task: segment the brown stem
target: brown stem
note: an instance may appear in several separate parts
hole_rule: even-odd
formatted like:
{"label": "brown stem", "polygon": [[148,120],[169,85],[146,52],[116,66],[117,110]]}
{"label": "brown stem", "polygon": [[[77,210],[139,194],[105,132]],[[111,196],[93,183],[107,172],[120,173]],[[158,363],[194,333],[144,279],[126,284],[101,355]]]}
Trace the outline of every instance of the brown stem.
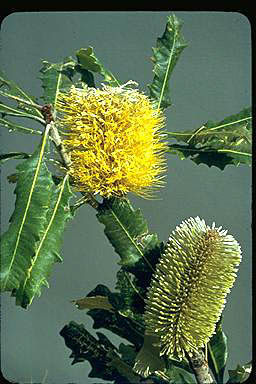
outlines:
{"label": "brown stem", "polygon": [[54,122],[52,120],[49,124],[51,125],[51,137],[56,147],[60,154],[65,167],[68,169],[69,169],[71,165],[71,161],[70,157],[66,151],[64,146],[63,145],[59,134]]}
{"label": "brown stem", "polygon": [[[66,151],[64,145],[63,145],[58,131],[54,123],[54,121],[52,121],[48,124],[51,124],[51,137],[56,147],[59,152],[63,162],[66,169],[69,170],[70,167],[72,163],[69,155]],[[80,201],[81,205],[85,202],[92,206],[93,208],[98,209],[99,205],[99,204],[92,194],[88,193],[82,193],[83,195],[83,201],[84,202]],[[78,208],[79,204],[78,206],[75,208]]]}
{"label": "brown stem", "polygon": [[46,126],[50,126],[50,134],[51,138],[60,154],[65,167],[65,168],[69,169],[71,165],[71,161],[70,157],[66,151],[64,146],[63,145],[57,128],[54,121],[54,117],[52,111],[52,106],[51,104],[47,104],[40,107],[40,108],[45,120]]}
{"label": "brown stem", "polygon": [[[65,147],[63,144],[61,139],[57,128],[55,124],[54,119],[52,112],[52,108],[50,104],[49,104],[42,106],[41,111],[45,119],[46,125],[46,126],[50,125],[50,134],[51,138],[55,145],[62,159],[64,167],[68,170],[69,170],[72,163],[71,160],[70,156],[66,151]],[[99,205],[99,204],[92,194],[88,193],[82,193],[84,198],[84,202],[85,202],[92,206],[93,208],[98,209]]]}
{"label": "brown stem", "polygon": [[196,378],[197,384],[211,384],[215,383],[209,371],[208,364],[205,358],[203,351],[198,351],[200,352],[194,352],[192,356],[188,356],[189,361]]}

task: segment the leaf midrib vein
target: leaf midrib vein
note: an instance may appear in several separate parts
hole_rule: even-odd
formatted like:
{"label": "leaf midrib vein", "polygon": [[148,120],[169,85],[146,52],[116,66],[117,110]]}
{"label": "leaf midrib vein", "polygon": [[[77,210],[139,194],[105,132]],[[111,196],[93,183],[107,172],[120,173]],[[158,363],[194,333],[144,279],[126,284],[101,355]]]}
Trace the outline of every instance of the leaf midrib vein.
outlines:
{"label": "leaf midrib vein", "polygon": [[140,255],[145,261],[152,271],[154,271],[153,267],[151,265],[147,259],[145,257],[143,253],[136,243],[135,243],[133,239],[130,235],[129,233],[124,226],[117,216],[112,208],[111,207],[111,212],[114,218],[117,222],[121,229],[122,229],[126,236],[133,245],[134,247]]}
{"label": "leaf midrib vein", "polygon": [[35,265],[37,260],[40,253],[40,251],[52,225],[53,221],[55,218],[60,202],[68,176],[68,174],[66,174],[62,182],[62,183],[58,197],[56,204],[52,213],[51,219],[49,221],[48,225],[45,230],[44,233],[43,237],[41,239],[36,251],[35,256],[34,256],[30,267],[27,272],[27,276],[24,282],[23,286],[23,290],[25,289],[27,282],[28,278],[29,279],[31,272]]}
{"label": "leaf midrib vein", "polygon": [[160,96],[157,108],[158,110],[160,107],[162,102],[163,96],[167,81],[170,67],[174,51],[175,43],[176,45],[176,40],[178,32],[176,28],[173,40],[172,48],[171,49],[170,56],[168,62],[167,68],[164,79],[163,85],[162,87]]}
{"label": "leaf midrib vein", "polygon": [[20,239],[25,222],[26,221],[28,212],[32,198],[33,193],[35,188],[36,180],[37,180],[39,171],[41,166],[42,160],[43,155],[47,137],[50,129],[50,125],[47,125],[44,135],[40,152],[38,161],[31,188],[24,213],[20,227],[18,232],[14,250],[13,253],[6,277],[4,286],[6,286],[8,278],[9,278],[10,272],[12,268],[16,255],[20,240]]}

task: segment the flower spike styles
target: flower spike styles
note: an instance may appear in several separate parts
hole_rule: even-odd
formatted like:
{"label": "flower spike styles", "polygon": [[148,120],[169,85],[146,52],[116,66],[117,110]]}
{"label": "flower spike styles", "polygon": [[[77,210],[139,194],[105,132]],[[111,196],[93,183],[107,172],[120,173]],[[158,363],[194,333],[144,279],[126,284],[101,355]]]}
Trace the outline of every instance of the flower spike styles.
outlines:
{"label": "flower spike styles", "polygon": [[198,217],[190,218],[177,227],[171,234],[164,253],[156,267],[147,295],[145,313],[146,334],[159,336],[160,355],[166,355],[171,358],[180,360],[185,357],[186,353],[191,354],[198,351],[207,343],[215,331],[216,324],[220,317],[225,305],[227,295],[233,285],[236,277],[237,267],[241,261],[241,250],[238,242],[221,227],[216,229],[214,222],[211,227],[207,226],[204,221]]}
{"label": "flower spike styles", "polygon": [[67,94],[60,94],[57,105],[58,111],[62,113],[60,123],[66,130],[63,142],[66,149],[70,154],[72,163],[70,173],[78,190],[98,194],[103,197],[122,196],[129,192],[146,197],[150,197],[155,189],[163,185],[163,173],[166,169],[164,155],[167,145],[162,139],[164,137],[160,130],[164,125],[164,114],[154,106],[147,96],[135,89],[127,86],[135,82],[129,82],[119,87],[112,87],[104,85],[101,90],[87,87],[79,89],[73,86]]}

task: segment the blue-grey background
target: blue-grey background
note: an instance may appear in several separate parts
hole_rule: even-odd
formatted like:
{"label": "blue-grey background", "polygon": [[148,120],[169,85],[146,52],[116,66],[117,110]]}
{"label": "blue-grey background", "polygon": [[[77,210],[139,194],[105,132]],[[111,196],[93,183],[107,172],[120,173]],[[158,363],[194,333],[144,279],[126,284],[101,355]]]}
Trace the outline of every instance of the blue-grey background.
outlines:
{"label": "blue-grey background", "polygon": [[[59,332],[70,320],[85,324],[90,331],[92,322],[85,312],[77,310],[69,300],[83,297],[99,283],[105,284],[110,288],[114,288],[118,257],[104,236],[103,227],[96,219],[94,210],[90,206],[81,208],[65,232],[62,255],[64,262],[55,266],[50,281],[50,289],[44,288],[40,299],[35,299],[28,311],[17,307],[8,293],[1,296],[1,369],[6,378],[22,383],[44,382],[49,384],[82,383],[100,383],[102,380],[86,378],[91,366],[87,362],[71,366],[70,350],[66,348]],[[1,69],[29,93],[39,97],[41,93],[39,74],[42,58],[51,62],[60,62],[65,56],[75,55],[75,50],[92,45],[98,58],[124,83],[130,79],[139,82],[139,88],[145,91],[153,76],[150,59],[157,37],[162,35],[169,12],[47,12],[13,13],[4,19],[1,31]],[[251,358],[251,169],[243,165],[239,167],[229,166],[223,171],[203,165],[197,166],[189,160],[181,161],[173,155],[168,155],[167,185],[157,194],[158,200],[152,201],[130,196],[134,206],[140,207],[149,223],[150,232],[157,232],[160,239],[166,241],[170,232],[186,218],[198,215],[210,224],[214,221],[228,230],[240,243],[243,250],[243,259],[235,285],[230,294],[224,313],[224,330],[228,337],[229,353],[227,368],[234,369],[238,363],[247,363]],[[250,23],[244,15],[234,12],[191,12],[174,12],[184,22],[183,33],[189,45],[184,51],[171,78],[172,107],[167,110],[167,128],[172,131],[198,128],[208,120],[220,120],[229,115],[239,112],[242,108],[251,104],[251,58]],[[7,183],[6,176],[14,172],[17,161],[10,161],[3,166],[1,194],[2,202],[1,230],[5,231],[14,206],[14,185]],[[1,151],[32,151],[39,138],[26,135],[10,134],[3,127],[1,138]],[[124,341],[109,332],[103,332],[117,344]]]}

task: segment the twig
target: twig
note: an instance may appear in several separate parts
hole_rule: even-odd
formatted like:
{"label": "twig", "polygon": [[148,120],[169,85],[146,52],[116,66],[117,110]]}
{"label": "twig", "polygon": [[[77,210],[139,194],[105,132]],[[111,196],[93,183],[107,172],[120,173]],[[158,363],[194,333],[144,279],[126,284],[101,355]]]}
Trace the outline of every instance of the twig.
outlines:
{"label": "twig", "polygon": [[83,197],[76,202],[73,206],[73,211],[74,211],[84,204],[86,203],[93,207],[93,208],[97,210],[99,208],[100,204],[91,193],[87,192],[81,192],[83,196]]}
{"label": "twig", "polygon": [[65,168],[69,169],[71,165],[71,161],[70,157],[66,151],[64,146],[63,145],[58,131],[56,127],[54,122],[54,118],[52,112],[52,108],[51,104],[46,104],[40,108],[45,120],[46,126],[50,125],[50,134],[51,138],[60,154],[65,167]]}
{"label": "twig", "polygon": [[[46,104],[40,108],[45,120],[46,126],[50,125],[50,136],[55,145],[55,146],[59,153],[63,162],[64,167],[68,170],[69,170],[72,163],[71,160],[70,156],[67,152],[64,145],[63,144],[61,139],[57,128],[55,124],[54,119],[52,112],[52,108],[51,104]],[[83,197],[79,202],[74,208],[76,209],[85,202],[92,206],[93,208],[98,209],[99,205],[99,203],[94,197],[91,193],[83,193],[82,191]]]}
{"label": "twig", "polygon": [[60,154],[65,167],[68,169],[69,169],[71,165],[71,161],[70,157],[66,151],[64,146],[63,145],[57,129],[53,120],[49,123],[51,126],[51,137],[56,147]]}
{"label": "twig", "polygon": [[192,356],[188,356],[189,361],[196,378],[197,384],[211,384],[215,383],[209,371],[208,364],[205,358],[203,351],[199,351],[201,352],[194,352]]}

